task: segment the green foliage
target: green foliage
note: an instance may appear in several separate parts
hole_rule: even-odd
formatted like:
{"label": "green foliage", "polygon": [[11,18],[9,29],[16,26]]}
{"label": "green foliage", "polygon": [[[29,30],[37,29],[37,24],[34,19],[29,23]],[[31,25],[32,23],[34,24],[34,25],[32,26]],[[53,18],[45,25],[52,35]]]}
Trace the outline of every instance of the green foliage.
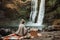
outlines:
{"label": "green foliage", "polygon": [[[12,20],[23,18],[27,19],[27,16],[29,16],[29,13],[30,13],[30,2],[22,3],[19,2],[19,0],[16,1],[16,0],[10,0],[9,2],[8,0],[4,0],[2,1],[2,8],[1,9],[2,9],[2,11],[4,11],[5,12],[5,15],[8,18],[12,19]],[[10,7],[9,6],[6,7],[7,4],[10,4]],[[22,0],[23,2],[25,2],[26,0]],[[13,4],[12,6],[11,4]],[[28,15],[26,16],[26,15]],[[4,10],[5,10],[5,11]]]}
{"label": "green foliage", "polygon": [[22,0],[24,2],[27,0]]}

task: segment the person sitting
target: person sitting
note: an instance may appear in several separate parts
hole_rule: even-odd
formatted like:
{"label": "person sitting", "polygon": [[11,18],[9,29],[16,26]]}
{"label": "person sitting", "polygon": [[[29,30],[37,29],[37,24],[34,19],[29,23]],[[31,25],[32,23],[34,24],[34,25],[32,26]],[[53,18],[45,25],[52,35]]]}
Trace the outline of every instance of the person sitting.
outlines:
{"label": "person sitting", "polygon": [[28,30],[27,29],[24,24],[25,22],[25,20],[23,19],[21,19],[18,30],[17,29],[16,34],[21,35],[19,36],[23,36],[26,35]]}

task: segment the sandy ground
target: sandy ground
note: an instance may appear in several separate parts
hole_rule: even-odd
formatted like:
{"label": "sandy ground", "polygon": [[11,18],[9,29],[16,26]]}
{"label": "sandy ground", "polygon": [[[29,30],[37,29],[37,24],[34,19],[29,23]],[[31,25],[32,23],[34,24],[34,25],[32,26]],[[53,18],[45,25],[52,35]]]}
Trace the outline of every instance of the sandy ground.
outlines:
{"label": "sandy ground", "polygon": [[60,40],[60,31],[55,31],[51,32],[41,32],[42,36],[40,37],[35,38],[31,39],[21,39],[24,40]]}

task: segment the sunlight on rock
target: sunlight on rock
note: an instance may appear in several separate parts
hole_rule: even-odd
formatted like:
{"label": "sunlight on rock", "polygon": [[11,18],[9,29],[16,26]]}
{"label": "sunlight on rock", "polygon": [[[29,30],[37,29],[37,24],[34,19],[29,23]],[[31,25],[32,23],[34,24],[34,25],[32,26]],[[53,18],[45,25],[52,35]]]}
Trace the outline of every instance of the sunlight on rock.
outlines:
{"label": "sunlight on rock", "polygon": [[40,38],[42,35],[41,33],[37,33],[37,34]]}
{"label": "sunlight on rock", "polygon": [[16,8],[18,7],[13,4],[6,4],[6,7],[9,8],[14,9],[18,9]]}

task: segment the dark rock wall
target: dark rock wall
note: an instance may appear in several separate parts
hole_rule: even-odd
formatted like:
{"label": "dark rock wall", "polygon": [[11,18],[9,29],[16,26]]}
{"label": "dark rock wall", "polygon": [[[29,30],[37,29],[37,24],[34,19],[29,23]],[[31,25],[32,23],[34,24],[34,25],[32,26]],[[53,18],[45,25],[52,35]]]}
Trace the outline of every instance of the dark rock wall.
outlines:
{"label": "dark rock wall", "polygon": [[60,19],[60,0],[46,0],[46,7],[45,5],[46,9],[45,12],[44,23],[50,25],[52,25],[52,22],[56,19]]}

